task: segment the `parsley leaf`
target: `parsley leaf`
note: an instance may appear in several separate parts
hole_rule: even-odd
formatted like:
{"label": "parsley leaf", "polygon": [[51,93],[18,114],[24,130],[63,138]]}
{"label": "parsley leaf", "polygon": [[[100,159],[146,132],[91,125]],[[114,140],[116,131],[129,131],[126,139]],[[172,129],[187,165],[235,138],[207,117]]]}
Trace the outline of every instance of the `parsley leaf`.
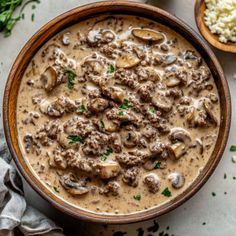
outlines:
{"label": "parsley leaf", "polygon": [[113,153],[113,152],[112,148],[108,148],[104,153],[101,158],[102,161],[106,161],[108,156]]}
{"label": "parsley leaf", "polygon": [[123,109],[127,109],[131,107],[132,107],[129,103],[128,99],[124,99],[123,105],[122,103],[120,106],[120,108]]}
{"label": "parsley leaf", "polygon": [[59,193],[60,192],[57,187],[54,186],[53,188],[55,192]]}
{"label": "parsley leaf", "polygon": [[105,128],[105,124],[103,120],[100,120],[100,125],[101,129],[104,129]]}
{"label": "parsley leaf", "polygon": [[236,150],[236,146],[232,145],[230,148],[231,153],[232,152],[235,152]]}
{"label": "parsley leaf", "polygon": [[66,138],[69,140],[69,144],[74,144],[78,142],[83,143],[83,141],[81,137],[77,135],[70,135]]}
{"label": "parsley leaf", "polygon": [[107,72],[107,74],[111,74],[115,72],[116,68],[115,69],[114,65],[111,64],[108,69]]}
{"label": "parsley leaf", "polygon": [[124,113],[125,112],[121,111],[117,114],[120,116],[124,115]]}
{"label": "parsley leaf", "polygon": [[153,107],[152,106],[149,110],[150,113],[155,113],[156,111],[157,110]]}
{"label": "parsley leaf", "polygon": [[139,194],[135,195],[133,197],[134,200],[139,201],[141,200],[141,195]]}
{"label": "parsley leaf", "polygon": [[212,192],[212,196],[215,197],[216,195],[216,193],[214,192]]}
{"label": "parsley leaf", "polygon": [[73,89],[75,84],[75,80],[76,76],[77,76],[75,71],[69,68],[64,68],[63,74],[68,78],[68,80],[67,84],[69,89]]}
{"label": "parsley leaf", "polygon": [[167,197],[171,197],[172,195],[172,194],[168,188],[167,186],[162,192],[161,194]]}
{"label": "parsley leaf", "polygon": [[84,105],[81,105],[79,109],[79,113],[80,111],[82,113],[86,111],[86,109]]}
{"label": "parsley leaf", "polygon": [[154,169],[160,169],[161,165],[161,162],[159,161],[155,164]]}

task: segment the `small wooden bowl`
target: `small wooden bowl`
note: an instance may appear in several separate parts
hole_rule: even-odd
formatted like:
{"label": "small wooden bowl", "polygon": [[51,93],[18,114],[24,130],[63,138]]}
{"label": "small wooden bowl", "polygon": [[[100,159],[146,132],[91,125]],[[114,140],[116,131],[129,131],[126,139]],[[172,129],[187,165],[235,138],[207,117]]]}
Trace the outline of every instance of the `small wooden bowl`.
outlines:
{"label": "small wooden bowl", "polygon": [[236,43],[229,42],[225,44],[220,42],[217,34],[213,34],[206,25],[204,21],[204,16],[206,8],[205,0],[196,0],[195,5],[195,20],[198,28],[203,37],[212,45],[217,48],[223,51],[234,53],[236,53]]}
{"label": "small wooden bowl", "polygon": [[[121,224],[142,221],[162,215],[174,209],[195,194],[207,180],[215,169],[223,153],[229,133],[231,117],[231,102],[229,89],[221,67],[213,52],[209,48],[192,29],[180,20],[168,13],[158,8],[140,3],[124,1],[110,1],[91,4],[77,8],[59,16],[51,21],[39,30],[26,44],[19,54],[10,72],[6,86],[4,97],[3,112],[4,126],[6,138],[10,151],[19,170],[24,177],[32,187],[37,192],[54,206],[65,213],[82,220],[112,224]],[[21,152],[18,137],[16,125],[17,120],[16,107],[19,88],[23,74],[35,53],[53,36],[62,30],[71,25],[95,15],[104,13],[119,14],[126,14],[145,17],[151,19],[169,27],[177,32],[187,39],[199,51],[209,67],[212,73],[219,92],[221,111],[221,119],[219,135],[213,152],[208,162],[194,182],[181,194],[167,203],[142,212],[124,215],[107,215],[99,214],[80,209],[68,203],[51,192],[32,172],[32,170],[25,160]]]}

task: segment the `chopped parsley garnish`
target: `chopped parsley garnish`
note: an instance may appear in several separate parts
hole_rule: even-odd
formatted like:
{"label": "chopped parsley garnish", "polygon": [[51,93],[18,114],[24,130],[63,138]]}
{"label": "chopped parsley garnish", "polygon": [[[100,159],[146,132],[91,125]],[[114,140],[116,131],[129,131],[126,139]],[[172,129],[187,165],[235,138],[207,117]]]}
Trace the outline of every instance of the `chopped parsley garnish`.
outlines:
{"label": "chopped parsley garnish", "polygon": [[202,225],[206,225],[206,222],[203,222]]}
{"label": "chopped parsley garnish", "polygon": [[161,162],[159,161],[155,164],[154,169],[160,169],[161,165]]}
{"label": "chopped parsley garnish", "polygon": [[70,135],[66,138],[69,140],[69,144],[74,144],[78,142],[83,143],[83,141],[81,137],[77,135]]}
{"label": "chopped parsley garnish", "polygon": [[232,145],[230,148],[231,153],[232,152],[235,152],[236,150],[236,146]]}
{"label": "chopped parsley garnish", "polygon": [[108,148],[104,154],[102,155],[101,159],[102,161],[106,161],[108,156],[113,153],[113,152],[112,148]]}
{"label": "chopped parsley garnish", "polygon": [[161,194],[167,197],[171,197],[172,195],[172,194],[168,188],[167,186],[162,192]]}
{"label": "chopped parsley garnish", "polygon": [[134,200],[139,201],[141,200],[141,195],[139,194],[135,195],[133,197]]}
{"label": "chopped parsley garnish", "polygon": [[128,99],[124,99],[123,105],[122,103],[120,106],[120,108],[123,109],[127,109],[131,107],[132,107],[129,103]]}
{"label": "chopped parsley garnish", "polygon": [[117,114],[120,116],[124,115],[124,113],[125,112],[121,111]]}
{"label": "chopped parsley garnish", "polygon": [[215,197],[216,195],[216,193],[214,192],[212,192],[212,196]]}
{"label": "chopped parsley garnish", "polygon": [[80,111],[82,113],[86,111],[86,109],[84,105],[81,105],[79,109],[79,113]]}
{"label": "chopped parsley garnish", "polygon": [[34,12],[31,16],[31,21],[33,22],[35,18],[35,16]]}
{"label": "chopped parsley garnish", "polygon": [[233,176],[233,180],[236,180],[236,176]]}
{"label": "chopped parsley garnish", "polygon": [[60,192],[57,187],[54,186],[53,188],[55,192],[59,193]]}
{"label": "chopped parsley garnish", "polygon": [[153,107],[152,106],[149,110],[149,112],[154,113],[156,112],[156,109]]}
{"label": "chopped parsley garnish", "polygon": [[228,178],[227,177],[227,174],[225,172],[224,174],[224,179]]}
{"label": "chopped parsley garnish", "polygon": [[111,74],[115,72],[116,68],[115,69],[114,65],[110,65],[107,71],[107,74]]}
{"label": "chopped parsley garnish", "polygon": [[76,76],[77,76],[75,71],[69,68],[64,68],[64,75],[67,76],[68,80],[67,84],[69,89],[73,89],[75,84],[75,80]]}
{"label": "chopped parsley garnish", "polygon": [[105,124],[103,120],[100,120],[100,125],[101,129],[104,129],[105,128]]}

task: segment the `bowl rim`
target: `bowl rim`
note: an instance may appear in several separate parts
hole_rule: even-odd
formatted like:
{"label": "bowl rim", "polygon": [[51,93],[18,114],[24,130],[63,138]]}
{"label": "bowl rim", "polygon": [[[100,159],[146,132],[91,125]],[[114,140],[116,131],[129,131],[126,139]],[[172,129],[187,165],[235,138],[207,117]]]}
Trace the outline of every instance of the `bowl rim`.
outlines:
{"label": "bowl rim", "polygon": [[[222,69],[215,55],[205,42],[200,38],[194,30],[181,20],[167,12],[161,9],[143,3],[123,1],[104,1],[93,3],[78,7],[64,13],[51,20],[37,31],[27,42],[18,55],[10,71],[5,88],[3,106],[3,121],[6,140],[11,154],[16,164],[22,175],[33,189],[42,197],[58,209],[67,214],[78,219],[92,222],[110,224],[119,224],[132,223],[147,220],[167,213],[174,209],[185,202],[197,192],[209,178],[215,169],[223,154],[227,141],[229,133],[231,120],[231,101],[229,88]],[[200,54],[206,55],[209,62],[208,67],[210,63],[214,68],[211,72],[219,81],[224,98],[222,102],[224,106],[224,112],[222,118],[221,127],[223,124],[223,131],[221,134],[222,140],[219,146],[215,145],[214,152],[216,148],[218,150],[212,154],[211,163],[208,168],[204,167],[204,173],[201,173],[189,187],[182,193],[172,200],[160,206],[151,208],[145,211],[141,211],[136,213],[121,215],[96,214],[73,206],[60,199],[56,194],[51,193],[33,173],[24,161],[23,154],[20,152],[21,157],[18,157],[16,148],[20,147],[13,143],[12,134],[16,135],[15,122],[12,124],[10,119],[12,112],[10,109],[12,103],[10,102],[12,85],[16,76],[17,70],[20,66],[23,57],[27,55],[34,43],[38,40],[43,38],[45,34],[49,32],[52,27],[56,27],[48,38],[52,37],[65,28],[78,22],[85,19],[81,16],[77,16],[80,14],[88,18],[92,16],[91,13],[95,8],[98,14],[111,12],[119,14],[119,10],[126,10],[123,12],[130,13],[136,16],[142,14],[144,18],[149,18],[167,26],[179,34],[182,33],[193,40],[192,44]],[[60,27],[57,25],[64,21],[68,18],[70,18],[69,23]],[[36,52],[48,40],[44,38],[42,44],[34,50]],[[79,19],[72,20],[73,16]],[[21,81],[22,76],[17,80]],[[32,58],[29,58],[28,61],[29,63]]]}

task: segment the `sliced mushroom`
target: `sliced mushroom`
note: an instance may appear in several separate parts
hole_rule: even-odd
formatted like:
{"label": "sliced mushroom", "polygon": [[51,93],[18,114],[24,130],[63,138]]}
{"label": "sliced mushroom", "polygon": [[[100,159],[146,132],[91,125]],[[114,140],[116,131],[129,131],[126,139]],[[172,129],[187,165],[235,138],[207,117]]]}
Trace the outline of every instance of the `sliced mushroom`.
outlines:
{"label": "sliced mushroom", "polygon": [[172,186],[177,189],[181,188],[181,186],[182,188],[185,182],[185,179],[182,173],[178,172],[174,172],[172,173],[168,176],[168,178],[171,182]]}
{"label": "sliced mushroom", "polygon": [[175,160],[178,159],[184,155],[187,151],[189,147],[191,142],[191,138],[189,132],[182,128],[173,128],[171,131],[169,138],[170,140],[173,144],[167,146],[168,153],[171,159]]}
{"label": "sliced mushroom", "polygon": [[158,192],[158,191],[160,187],[160,179],[157,175],[153,173],[150,173],[146,175],[145,176],[143,181],[145,185],[147,185],[149,192],[154,193]]}
{"label": "sliced mushroom", "polygon": [[101,162],[97,163],[95,167],[97,170],[98,175],[103,179],[109,179],[118,176],[121,170],[120,166],[117,162],[113,161],[108,161],[106,162]]}
{"label": "sliced mushroom", "polygon": [[186,153],[186,148],[185,144],[181,142],[178,142],[169,146],[167,146],[168,152],[169,155],[171,159],[175,160],[178,159]]}
{"label": "sliced mushroom", "polygon": [[208,100],[204,99],[203,104],[203,106],[209,117],[216,126],[218,125],[218,121],[214,114],[212,110],[212,104],[209,100],[208,98]]}
{"label": "sliced mushroom", "polygon": [[138,142],[139,138],[137,134],[138,133],[136,133],[133,131],[122,131],[121,134],[121,140],[124,146],[128,148],[132,148],[136,146]]}
{"label": "sliced mushroom", "polygon": [[189,106],[189,111],[187,115],[186,114],[186,119],[189,123],[190,122],[194,119],[195,111],[196,110],[195,107],[191,106],[190,108]]}
{"label": "sliced mushroom", "polygon": [[68,31],[66,34],[65,32],[62,36],[61,40],[63,45],[68,46],[70,43],[70,38],[69,37],[70,33]]}
{"label": "sliced mushroom", "polygon": [[204,148],[203,143],[201,139],[197,138],[196,141],[197,146],[199,150],[199,153],[202,154],[203,154]]}
{"label": "sliced mushroom", "polygon": [[164,40],[164,37],[162,33],[149,29],[145,29],[137,28],[139,29],[134,29],[132,30],[132,34],[139,39],[144,40],[142,41],[146,41],[158,43]]}
{"label": "sliced mushroom", "polygon": [[109,106],[109,102],[105,99],[101,98],[93,98],[95,99],[91,99],[88,105],[88,108],[91,112],[96,113],[102,112]]}
{"label": "sliced mushroom", "polygon": [[82,195],[88,193],[90,190],[90,188],[86,186],[82,186],[82,184],[78,182],[72,174],[67,174],[62,176],[61,175],[59,182],[60,180],[61,185],[66,189],[66,191],[72,195],[79,196],[77,195]]}
{"label": "sliced mushroom", "polygon": [[93,73],[95,75],[100,75],[104,73],[105,72],[105,68],[101,60],[97,59],[92,59],[90,58],[85,60],[83,65],[81,66],[86,69],[85,70],[85,71]]}
{"label": "sliced mushroom", "polygon": [[140,59],[136,56],[133,54],[124,53],[119,57],[117,58],[116,62],[116,66],[119,68],[130,68],[136,66],[140,61]]}
{"label": "sliced mushroom", "polygon": [[103,43],[108,43],[112,42],[115,38],[115,34],[111,31],[109,30],[97,29],[93,29],[88,32],[87,39],[88,43],[93,46],[98,46],[98,44]]}
{"label": "sliced mushroom", "polygon": [[43,84],[44,88],[47,92],[49,92],[56,86],[57,82],[57,73],[55,69],[51,66],[50,66],[48,67],[47,67],[43,74],[41,76],[41,78],[40,78]]}

